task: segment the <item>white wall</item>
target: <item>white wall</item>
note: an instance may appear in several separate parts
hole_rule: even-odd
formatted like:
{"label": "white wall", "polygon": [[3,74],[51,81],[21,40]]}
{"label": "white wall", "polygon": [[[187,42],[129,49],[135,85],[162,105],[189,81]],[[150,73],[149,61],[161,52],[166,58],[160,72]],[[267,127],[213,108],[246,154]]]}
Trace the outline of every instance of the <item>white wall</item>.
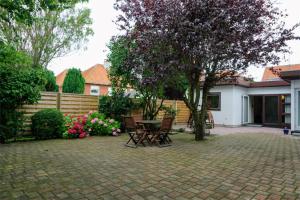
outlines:
{"label": "white wall", "polygon": [[261,95],[278,94],[290,94],[291,92],[291,87],[289,86],[283,86],[279,87],[267,87],[253,88],[249,88],[248,91],[248,95]]}
{"label": "white wall", "polygon": [[[273,87],[249,88],[239,86],[231,85],[226,85],[224,86],[217,86],[213,88],[210,92],[217,92],[221,93],[221,111],[212,111],[213,116],[215,121],[215,124],[219,125],[232,126],[242,126],[242,97],[245,95],[257,95],[280,94],[291,94],[291,86]],[[249,121],[253,123],[252,109],[249,105]],[[251,106],[251,98],[249,98],[250,104]],[[201,107],[201,101],[200,104]]]}
{"label": "white wall", "polygon": [[297,109],[296,102],[297,104],[296,98],[297,98],[296,94],[296,90],[299,89],[300,89],[300,80],[293,80],[295,81],[291,81],[291,101],[292,99],[291,104],[291,127],[292,131],[297,130],[297,126],[296,122],[297,118]]}
{"label": "white wall", "polygon": [[213,116],[214,118],[215,124],[229,126],[240,126],[242,123],[242,96],[247,94],[247,88],[241,87],[239,86],[230,85],[226,86],[217,86],[213,88],[210,92],[217,92],[221,93],[221,110],[219,111],[212,111]]}

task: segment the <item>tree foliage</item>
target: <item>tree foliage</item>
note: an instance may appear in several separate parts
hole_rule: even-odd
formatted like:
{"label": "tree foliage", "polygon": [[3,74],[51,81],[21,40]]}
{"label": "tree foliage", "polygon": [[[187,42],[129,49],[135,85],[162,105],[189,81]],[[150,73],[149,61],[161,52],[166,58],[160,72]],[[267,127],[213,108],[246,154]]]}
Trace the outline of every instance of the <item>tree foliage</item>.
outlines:
{"label": "tree foliage", "polygon": [[71,93],[82,94],[84,93],[85,85],[85,80],[82,75],[80,70],[75,68],[71,68],[73,69],[69,69],[64,80],[62,90],[65,93]]}
{"label": "tree foliage", "polygon": [[93,34],[91,27],[92,21],[90,17],[90,10],[86,8],[77,9],[77,8],[72,7],[64,10],[60,9],[55,10],[45,9],[30,13],[32,18],[33,18],[32,23],[28,24],[21,21],[13,20],[15,21],[4,22],[0,23],[1,30],[0,34],[4,41],[14,46],[18,50],[27,52],[32,57],[34,66],[42,66],[46,68],[50,61],[58,57],[64,56],[72,51],[77,50],[83,47],[89,36]]}
{"label": "tree foliage", "polygon": [[8,22],[12,20],[16,20],[25,23],[29,24],[32,23],[33,19],[32,13],[35,12],[46,9],[53,10],[62,10],[67,9],[74,6],[76,4],[80,2],[86,2],[89,0],[35,0],[1,0],[0,3],[0,22],[4,21]]}
{"label": "tree foliage", "polygon": [[45,89],[43,90],[50,92],[57,92],[59,91],[59,87],[56,83],[56,78],[53,72],[49,70],[45,70],[45,74],[46,80]]}
{"label": "tree foliage", "polygon": [[120,122],[122,121],[122,117],[128,115],[133,109],[134,108],[134,104],[132,100],[122,92],[116,93],[117,92],[113,92],[111,96],[101,96],[99,99],[99,113],[105,114],[106,117],[112,118]]}
{"label": "tree foliage", "polygon": [[113,88],[113,92],[119,93],[123,93],[126,88],[131,87],[137,91],[137,97],[139,98],[141,107],[143,108],[143,119],[155,119],[162,107],[165,97],[164,92],[164,88],[168,83],[168,79],[157,81],[155,85],[150,84],[147,81],[148,77],[152,75],[155,76],[156,72],[146,69],[141,71],[137,71],[128,64],[131,60],[135,60],[138,62],[139,58],[135,55],[130,53],[130,49],[135,49],[135,41],[130,38],[123,36],[118,37],[114,37],[108,46],[110,50],[108,57],[109,62],[110,61],[111,65],[109,73],[110,79],[112,83]]}
{"label": "tree foliage", "polygon": [[[229,77],[237,72],[243,72],[251,65],[271,63],[278,63],[280,59],[280,54],[288,53],[289,49],[286,42],[297,38],[293,32],[299,25],[287,29],[283,20],[286,15],[275,7],[272,0],[261,0],[257,1],[241,0],[155,0],[117,0],[115,6],[121,13],[118,19],[118,23],[121,29],[126,31],[126,36],[135,42],[135,48],[130,49],[130,54],[135,55],[135,59],[129,59],[128,65],[138,73],[145,70],[155,71],[156,73],[150,74],[145,81],[153,84],[174,74],[179,73],[185,76],[189,86],[184,99],[192,114],[195,122],[195,140],[204,140],[205,130],[205,118],[207,110],[207,96],[211,88],[219,81]],[[201,110],[198,110],[200,100],[202,101]]]}
{"label": "tree foliage", "polygon": [[20,118],[21,114],[15,110],[25,104],[32,104],[37,102],[40,98],[40,92],[45,86],[46,81],[44,71],[32,68],[32,61],[29,56],[23,53],[17,51],[12,47],[6,45],[0,42],[0,111],[0,142],[10,138],[15,137],[20,128],[21,122]]}
{"label": "tree foliage", "polygon": [[131,71],[124,68],[124,62],[125,64],[127,57],[128,59],[128,46],[132,45],[125,37],[119,36],[121,37],[113,37],[108,45],[109,51],[110,49],[108,56],[107,56],[109,63],[110,61],[111,66],[109,69],[109,76],[112,86],[113,91],[117,93],[122,93],[127,87],[131,85],[135,85],[133,80],[132,78]]}

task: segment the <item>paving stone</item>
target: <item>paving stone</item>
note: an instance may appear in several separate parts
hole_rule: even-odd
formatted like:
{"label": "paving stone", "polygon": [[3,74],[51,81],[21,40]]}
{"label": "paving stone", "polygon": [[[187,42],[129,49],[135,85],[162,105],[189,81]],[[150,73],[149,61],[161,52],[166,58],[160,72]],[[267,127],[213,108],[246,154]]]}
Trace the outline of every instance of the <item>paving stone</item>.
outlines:
{"label": "paving stone", "polygon": [[17,143],[6,145],[0,145],[0,200],[21,199],[119,199],[147,200],[192,199],[218,200],[249,199],[264,200],[275,199],[300,199],[300,140],[293,137],[285,137],[277,133],[263,132],[257,133],[227,134],[223,136],[211,136],[204,142],[194,142],[192,134],[179,134],[171,136],[173,140],[173,145],[166,148],[151,147],[127,148],[123,145],[129,136],[113,137],[92,137],[81,140],[54,140]]}

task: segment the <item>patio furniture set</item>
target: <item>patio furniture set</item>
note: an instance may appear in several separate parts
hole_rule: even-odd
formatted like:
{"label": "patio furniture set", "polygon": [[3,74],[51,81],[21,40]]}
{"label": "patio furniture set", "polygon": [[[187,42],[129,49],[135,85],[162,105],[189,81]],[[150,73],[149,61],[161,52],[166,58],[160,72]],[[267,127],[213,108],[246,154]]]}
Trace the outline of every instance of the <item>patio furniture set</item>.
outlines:
{"label": "patio furniture set", "polygon": [[171,131],[174,118],[170,117],[164,117],[162,121],[156,120],[145,120],[135,121],[133,117],[124,117],[125,130],[129,135],[129,139],[125,145],[125,146],[137,148],[139,145],[144,146],[148,145],[152,146],[153,145],[157,145],[160,147],[170,146],[172,142],[171,138],[169,136],[170,131]]}

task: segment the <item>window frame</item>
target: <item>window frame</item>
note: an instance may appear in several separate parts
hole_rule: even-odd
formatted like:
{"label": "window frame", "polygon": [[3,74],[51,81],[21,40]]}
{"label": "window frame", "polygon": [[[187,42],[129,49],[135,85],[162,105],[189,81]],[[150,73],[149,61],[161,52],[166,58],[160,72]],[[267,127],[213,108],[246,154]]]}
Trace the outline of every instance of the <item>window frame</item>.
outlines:
{"label": "window frame", "polygon": [[221,111],[221,92],[210,92],[207,96],[207,104],[209,101],[209,96],[218,96],[219,97],[218,106],[217,108],[208,108],[208,110],[215,111]]}
{"label": "window frame", "polygon": [[[100,96],[100,86],[96,85],[91,85],[90,90],[90,95],[95,96]],[[96,86],[98,90],[98,93],[92,93],[92,90],[96,90]]]}

